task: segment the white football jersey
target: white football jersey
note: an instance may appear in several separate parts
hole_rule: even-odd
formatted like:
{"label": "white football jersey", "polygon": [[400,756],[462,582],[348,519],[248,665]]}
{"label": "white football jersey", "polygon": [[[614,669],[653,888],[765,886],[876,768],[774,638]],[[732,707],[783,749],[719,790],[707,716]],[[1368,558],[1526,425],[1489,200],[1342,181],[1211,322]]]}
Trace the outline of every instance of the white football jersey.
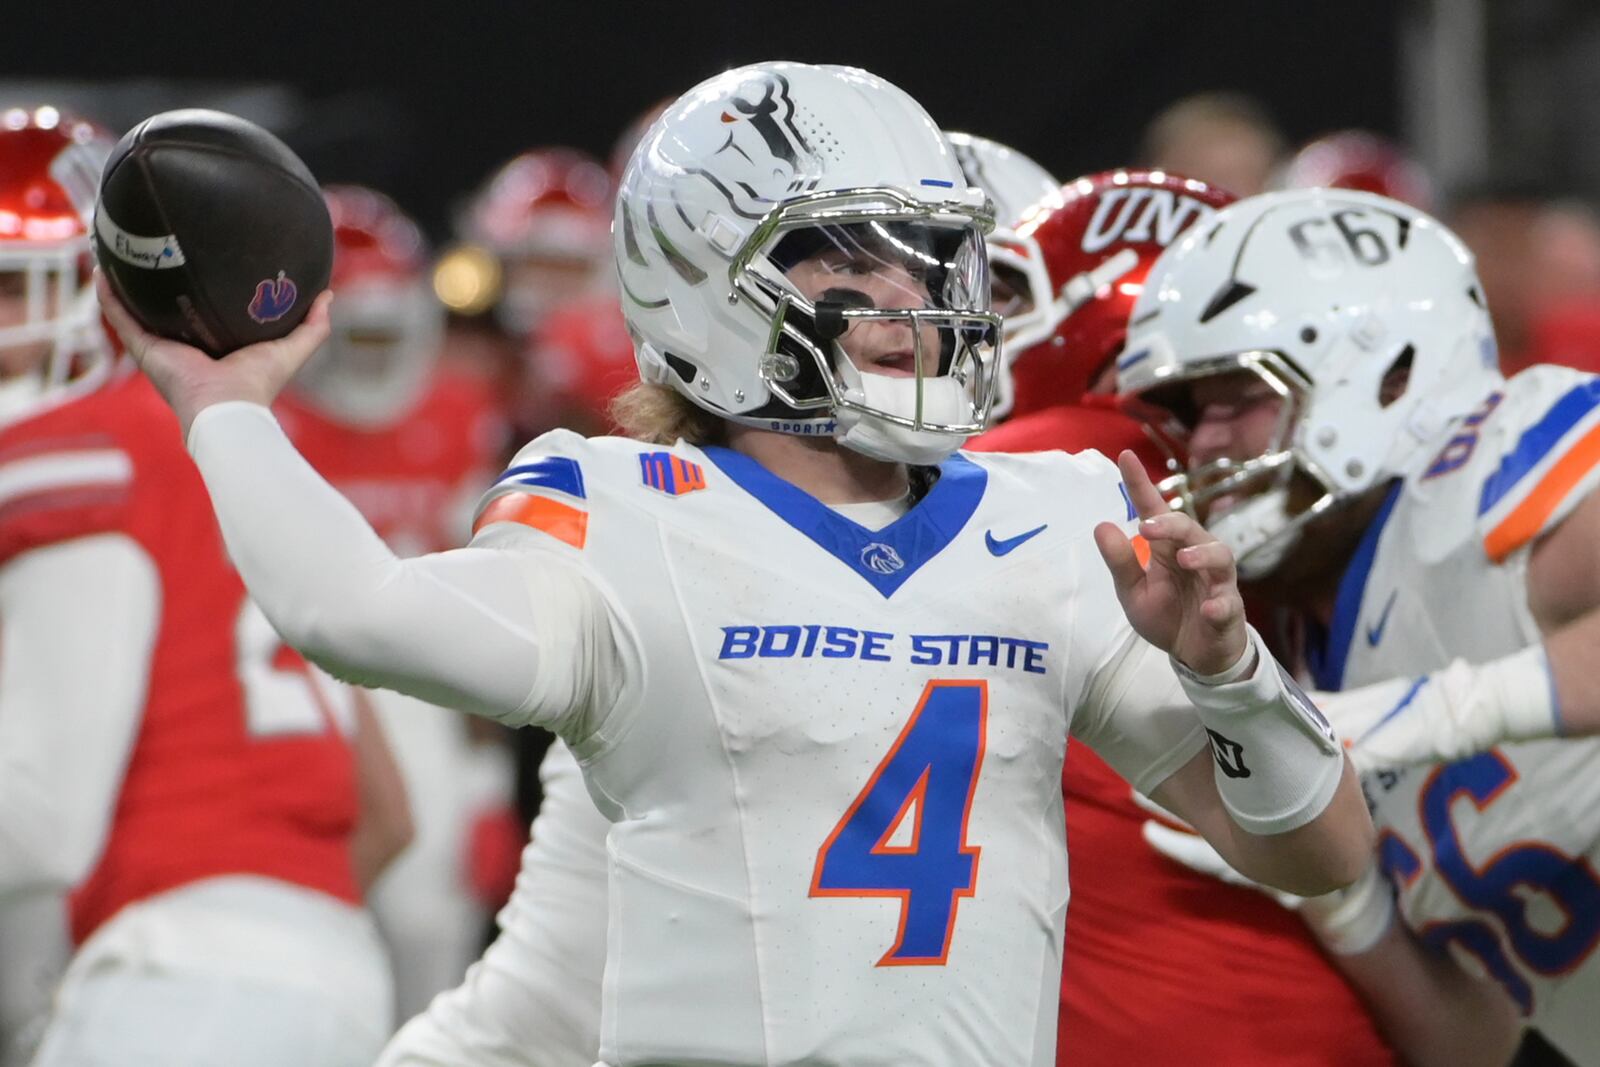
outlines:
{"label": "white football jersey", "polygon": [[600,1052],[607,1064],[1052,1065],[1068,883],[1059,776],[1069,727],[1140,789],[1150,791],[1204,747],[1204,733],[1163,655],[1133,636],[1090,535],[1097,522],[1133,517],[1115,468],[1098,455],[955,456],[907,514],[877,532],[855,524],[741,455],[724,449],[581,438],[558,430],[526,447],[480,507],[478,544],[516,547],[532,574],[563,569],[583,575],[604,604],[602,624],[573,626],[572,648],[551,647],[549,665],[578,661],[589,676],[541,683],[528,719],[555,726],[572,744],[595,802],[614,823],[609,835],[610,913]]}
{"label": "white football jersey", "polygon": [[[1444,432],[1425,464],[1397,485],[1366,533],[1339,587],[1332,628],[1312,649],[1311,669],[1319,689],[1349,688],[1438,669],[1456,657],[1483,663],[1538,642],[1541,635],[1527,605],[1527,561],[1533,540],[1559,523],[1600,480],[1600,378],[1556,367],[1534,367],[1503,383],[1476,411]],[[1498,980],[1544,1033],[1581,1062],[1600,1062],[1600,874],[1600,740],[1510,744],[1456,763],[1374,774],[1364,782],[1380,833],[1380,859],[1398,888],[1401,911],[1410,927],[1430,945],[1447,947],[1470,966]]]}

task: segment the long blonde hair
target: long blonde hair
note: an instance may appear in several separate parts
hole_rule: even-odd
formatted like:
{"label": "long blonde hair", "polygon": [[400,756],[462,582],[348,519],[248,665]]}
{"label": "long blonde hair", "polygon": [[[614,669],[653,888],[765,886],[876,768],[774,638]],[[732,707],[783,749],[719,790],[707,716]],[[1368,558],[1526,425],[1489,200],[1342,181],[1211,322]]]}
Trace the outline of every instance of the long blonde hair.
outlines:
{"label": "long blonde hair", "polygon": [[610,416],[625,436],[648,443],[670,445],[680,438],[695,446],[724,444],[727,436],[727,423],[720,417],[700,407],[669,386],[639,381],[620,393],[610,404]]}

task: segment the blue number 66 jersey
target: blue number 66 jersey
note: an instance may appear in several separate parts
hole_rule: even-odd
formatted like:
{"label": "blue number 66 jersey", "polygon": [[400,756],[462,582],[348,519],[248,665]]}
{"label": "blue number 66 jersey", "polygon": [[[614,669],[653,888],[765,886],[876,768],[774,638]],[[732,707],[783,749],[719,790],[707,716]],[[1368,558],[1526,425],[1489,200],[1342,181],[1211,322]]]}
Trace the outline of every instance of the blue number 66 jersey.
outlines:
{"label": "blue number 66 jersey", "polygon": [[[1471,415],[1444,432],[1421,467],[1398,485],[1364,538],[1338,591],[1333,628],[1311,661],[1319,688],[1347,688],[1433,670],[1458,657],[1480,663],[1534,644],[1541,636],[1527,604],[1527,560],[1534,541],[1561,521],[1600,481],[1600,379],[1555,367],[1535,367],[1505,382]],[[1374,774],[1365,782],[1380,834],[1380,859],[1397,888],[1407,924],[1427,943],[1449,950],[1467,966],[1496,980],[1549,1038],[1580,1062],[1600,1062],[1600,810],[1600,740],[1512,744],[1448,765]]]}

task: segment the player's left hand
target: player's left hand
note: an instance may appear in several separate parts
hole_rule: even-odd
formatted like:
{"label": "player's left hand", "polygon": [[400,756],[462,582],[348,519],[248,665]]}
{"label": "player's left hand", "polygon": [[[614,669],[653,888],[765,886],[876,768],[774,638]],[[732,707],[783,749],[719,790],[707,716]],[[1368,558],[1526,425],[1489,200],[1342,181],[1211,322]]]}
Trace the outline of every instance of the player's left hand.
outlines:
{"label": "player's left hand", "polygon": [[1231,551],[1190,516],[1170,509],[1133,453],[1125,450],[1117,460],[1131,501],[1139,517],[1139,532],[1151,546],[1148,566],[1141,566],[1128,537],[1114,523],[1101,523],[1094,530],[1096,544],[1111,573],[1122,607],[1134,629],[1152,644],[1165,651],[1198,675],[1215,675],[1233,668],[1249,648],[1243,603],[1237,586],[1235,564]]}
{"label": "player's left hand", "polygon": [[301,365],[307,361],[328,336],[331,293],[325,291],[317,297],[304,321],[284,337],[239,348],[222,359],[212,359],[197,348],[153,334],[143,328],[115,295],[105,277],[97,269],[95,282],[100,308],[132,358],[174,410],[186,439],[193,419],[205,406],[229,400],[242,400],[269,406]]}

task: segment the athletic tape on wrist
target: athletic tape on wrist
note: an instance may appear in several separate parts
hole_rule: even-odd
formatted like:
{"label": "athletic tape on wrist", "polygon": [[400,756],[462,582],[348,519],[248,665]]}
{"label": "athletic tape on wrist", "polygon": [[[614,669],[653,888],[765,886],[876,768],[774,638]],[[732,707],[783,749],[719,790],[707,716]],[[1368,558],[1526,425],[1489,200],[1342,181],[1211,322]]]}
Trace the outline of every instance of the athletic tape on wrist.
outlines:
{"label": "athletic tape on wrist", "polygon": [[1292,830],[1313,820],[1329,803],[1337,790],[1344,763],[1341,745],[1324,716],[1270,654],[1259,634],[1252,628],[1248,631],[1257,662],[1249,677],[1219,685],[1205,685],[1190,672],[1178,669],[1178,676],[1211,741],[1219,793],[1238,826],[1254,834],[1275,834]]}
{"label": "athletic tape on wrist", "polygon": [[1348,956],[1363,954],[1375,947],[1392,924],[1396,911],[1392,886],[1373,863],[1355,883],[1343,890],[1307,900],[1299,911],[1317,940],[1332,954]]}

